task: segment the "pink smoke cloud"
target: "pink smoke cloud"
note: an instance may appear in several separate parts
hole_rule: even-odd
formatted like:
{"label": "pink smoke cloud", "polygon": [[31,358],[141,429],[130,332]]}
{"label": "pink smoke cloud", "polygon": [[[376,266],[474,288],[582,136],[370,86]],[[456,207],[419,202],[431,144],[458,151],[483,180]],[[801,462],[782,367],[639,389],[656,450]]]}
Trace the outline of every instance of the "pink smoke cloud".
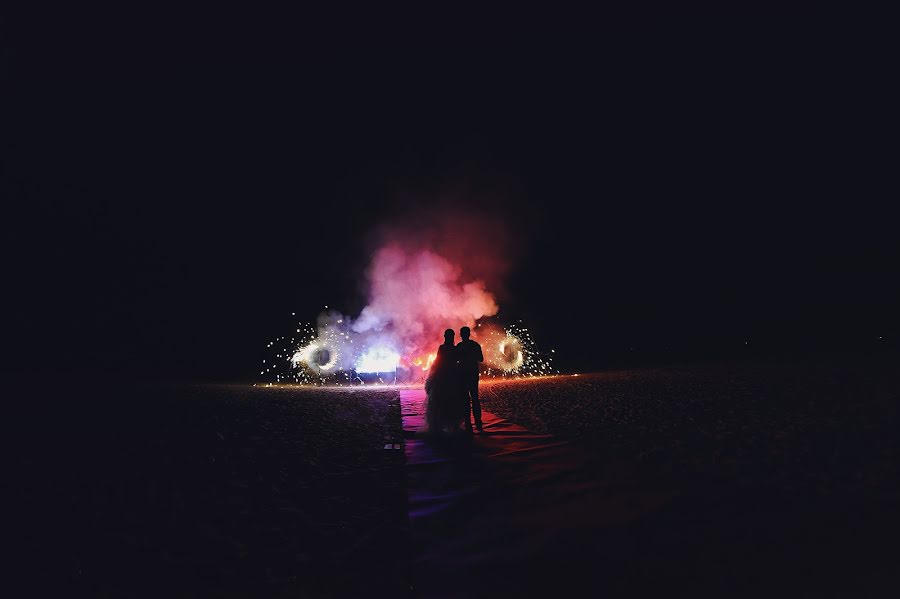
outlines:
{"label": "pink smoke cloud", "polygon": [[501,303],[507,296],[506,282],[513,265],[519,262],[519,252],[524,249],[524,240],[529,237],[529,227],[523,224],[522,217],[511,200],[505,198],[501,190],[489,194],[479,193],[464,188],[456,190],[445,190],[438,194],[413,194],[373,231],[370,248],[374,257],[382,248],[392,245],[402,248],[410,255],[425,250],[436,254],[462,270],[461,277],[466,280],[479,280]]}
{"label": "pink smoke cloud", "polygon": [[432,353],[439,343],[446,328],[473,327],[477,319],[495,315],[499,309],[495,297],[486,287],[484,281],[468,276],[462,265],[421,245],[421,238],[404,244],[397,242],[388,243],[376,251],[368,273],[369,286],[369,302],[354,322],[353,328],[356,332],[365,334],[382,333],[395,340],[404,356],[412,357]]}

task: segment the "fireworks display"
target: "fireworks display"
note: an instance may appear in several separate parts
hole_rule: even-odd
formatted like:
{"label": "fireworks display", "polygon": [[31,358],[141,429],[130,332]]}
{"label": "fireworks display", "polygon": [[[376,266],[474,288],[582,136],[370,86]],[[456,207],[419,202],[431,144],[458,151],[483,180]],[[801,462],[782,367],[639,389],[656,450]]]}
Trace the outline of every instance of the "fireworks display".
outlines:
{"label": "fireworks display", "polygon": [[[264,360],[259,374],[268,382],[316,385],[339,385],[362,384],[369,382],[392,383],[398,382],[413,383],[422,382],[435,358],[440,339],[435,340],[430,351],[424,347],[419,354],[400,355],[384,337],[368,345],[365,335],[351,334],[340,328],[333,328],[327,317],[322,319],[319,328],[302,324],[295,335],[280,337],[270,342],[271,356]],[[483,375],[490,377],[529,377],[557,374],[552,364],[553,350],[548,355],[539,351],[527,328],[519,324],[503,326],[492,320],[476,323],[472,330],[472,338],[481,344],[484,356]]]}
{"label": "fireworks display", "polygon": [[[402,234],[395,234],[374,253],[367,274],[369,291],[367,304],[355,318],[326,308],[314,325],[300,323],[295,325],[295,334],[279,337],[268,344],[269,353],[259,373],[267,382],[336,385],[365,383],[369,381],[416,383],[424,379],[448,328],[458,332],[463,325],[470,327],[473,339],[481,344],[485,358],[483,370],[487,376],[540,376],[554,373],[550,355],[539,352],[529,332],[521,323],[505,326],[496,319],[500,306],[485,281],[496,280],[503,261],[495,244],[471,245],[470,238],[498,240],[497,226],[475,231],[481,224],[473,219],[462,223],[445,221],[442,227],[425,231],[420,227]],[[458,228],[470,231],[470,237],[457,235]]]}
{"label": "fireworks display", "polygon": [[489,376],[544,376],[558,373],[552,364],[553,350],[547,354],[540,352],[528,329],[518,323],[504,327],[492,324],[478,324],[472,336],[481,343],[485,361],[485,374]]}

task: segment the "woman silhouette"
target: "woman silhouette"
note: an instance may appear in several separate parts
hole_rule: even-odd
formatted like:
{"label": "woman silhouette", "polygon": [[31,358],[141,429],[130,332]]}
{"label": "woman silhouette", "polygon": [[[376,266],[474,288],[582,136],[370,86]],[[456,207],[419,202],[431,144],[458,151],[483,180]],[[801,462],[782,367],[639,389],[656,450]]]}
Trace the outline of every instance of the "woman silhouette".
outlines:
{"label": "woman silhouette", "polygon": [[444,343],[439,346],[436,357],[431,366],[425,382],[425,388],[427,396],[426,411],[426,421],[429,431],[436,434],[442,433],[449,434],[459,430],[463,415],[463,408],[462,393],[458,372],[457,357],[457,350],[454,344],[455,332],[451,329],[447,329],[444,333]]}

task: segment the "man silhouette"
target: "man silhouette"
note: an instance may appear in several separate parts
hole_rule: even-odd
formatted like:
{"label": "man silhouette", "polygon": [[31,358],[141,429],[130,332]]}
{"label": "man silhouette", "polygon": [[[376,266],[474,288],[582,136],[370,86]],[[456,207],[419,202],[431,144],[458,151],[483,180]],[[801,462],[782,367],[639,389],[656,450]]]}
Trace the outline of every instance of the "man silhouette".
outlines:
{"label": "man silhouette", "polygon": [[459,368],[459,374],[466,398],[466,415],[465,420],[467,430],[472,431],[472,426],[469,414],[469,404],[471,400],[471,410],[475,418],[475,426],[480,433],[483,429],[481,414],[481,408],[478,394],[479,374],[479,363],[484,361],[481,346],[475,341],[470,339],[470,327],[461,327],[460,332],[461,341],[457,346],[457,356]]}

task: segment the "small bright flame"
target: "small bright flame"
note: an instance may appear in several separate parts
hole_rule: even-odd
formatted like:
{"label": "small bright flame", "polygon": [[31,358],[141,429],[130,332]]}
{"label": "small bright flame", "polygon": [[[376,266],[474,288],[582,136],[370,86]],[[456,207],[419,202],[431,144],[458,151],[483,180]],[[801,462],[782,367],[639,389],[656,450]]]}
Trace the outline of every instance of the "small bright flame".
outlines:
{"label": "small bright flame", "polygon": [[392,372],[396,370],[400,360],[400,355],[392,349],[387,347],[373,347],[358,358],[356,365],[356,371],[360,373],[369,373]]}
{"label": "small bright flame", "polygon": [[430,354],[424,357],[422,356],[416,358],[412,362],[413,365],[418,366],[424,371],[428,371],[436,358],[436,354]]}

